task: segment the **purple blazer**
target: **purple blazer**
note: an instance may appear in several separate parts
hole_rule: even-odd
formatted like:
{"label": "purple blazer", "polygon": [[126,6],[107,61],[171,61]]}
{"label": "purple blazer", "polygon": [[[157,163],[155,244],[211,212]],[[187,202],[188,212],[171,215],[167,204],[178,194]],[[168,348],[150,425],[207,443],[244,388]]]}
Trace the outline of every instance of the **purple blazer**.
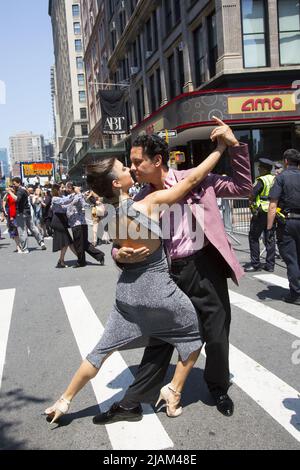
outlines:
{"label": "purple blazer", "polygon": [[[210,174],[201,182],[199,186],[190,193],[186,198],[188,203],[195,203],[195,200],[204,207],[204,232],[206,237],[209,241],[221,254],[231,270],[231,278],[237,285],[244,272],[234,252],[226,234],[223,221],[220,214],[216,198],[229,197],[229,198],[240,197],[248,197],[252,191],[252,183],[249,153],[247,144],[241,144],[236,147],[229,147],[233,177],[222,176],[215,174]],[[173,181],[179,181],[185,178],[191,170],[186,170],[180,171],[171,169],[168,175],[173,175]],[[147,184],[134,200],[141,200],[153,190],[151,186]],[[167,177],[165,186],[169,186]]]}

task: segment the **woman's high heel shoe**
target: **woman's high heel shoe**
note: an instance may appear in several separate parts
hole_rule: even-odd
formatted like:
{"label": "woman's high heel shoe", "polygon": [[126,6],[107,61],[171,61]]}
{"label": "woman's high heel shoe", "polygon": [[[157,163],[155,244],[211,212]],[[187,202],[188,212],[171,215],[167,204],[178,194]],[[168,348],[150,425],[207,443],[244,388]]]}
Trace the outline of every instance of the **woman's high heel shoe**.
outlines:
{"label": "woman's high heel shoe", "polygon": [[60,417],[68,412],[70,405],[71,402],[66,399],[62,396],[53,406],[46,409],[44,413],[50,420],[52,417],[52,422],[51,420],[50,424],[57,422],[57,421]]}
{"label": "woman's high heel shoe", "polygon": [[176,391],[172,386],[171,384],[167,384],[167,385],[161,388],[159,398],[155,406],[157,407],[162,400],[166,401],[165,402],[157,411],[158,411],[164,406],[166,406],[167,410],[167,415],[170,417],[177,417],[182,414],[182,407],[177,405],[180,403],[181,393]]}

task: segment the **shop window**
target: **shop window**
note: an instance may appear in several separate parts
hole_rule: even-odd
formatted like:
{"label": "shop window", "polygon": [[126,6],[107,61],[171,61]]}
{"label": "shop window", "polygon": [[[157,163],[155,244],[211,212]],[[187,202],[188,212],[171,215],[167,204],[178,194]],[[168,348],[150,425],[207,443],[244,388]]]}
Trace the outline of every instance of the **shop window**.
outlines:
{"label": "shop window", "polygon": [[300,62],[300,4],[299,0],[278,0],[278,11],[279,35],[280,61],[281,65],[299,64]]}

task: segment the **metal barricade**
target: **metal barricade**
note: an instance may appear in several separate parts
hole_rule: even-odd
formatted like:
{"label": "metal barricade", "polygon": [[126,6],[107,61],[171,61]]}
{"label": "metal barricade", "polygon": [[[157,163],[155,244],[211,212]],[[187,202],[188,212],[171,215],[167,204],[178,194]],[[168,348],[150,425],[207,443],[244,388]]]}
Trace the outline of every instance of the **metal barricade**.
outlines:
{"label": "metal barricade", "polygon": [[222,214],[224,225],[227,233],[236,243],[241,244],[234,236],[234,234],[239,234],[248,235],[250,229],[251,213],[249,206],[249,198],[222,198],[219,207]]}

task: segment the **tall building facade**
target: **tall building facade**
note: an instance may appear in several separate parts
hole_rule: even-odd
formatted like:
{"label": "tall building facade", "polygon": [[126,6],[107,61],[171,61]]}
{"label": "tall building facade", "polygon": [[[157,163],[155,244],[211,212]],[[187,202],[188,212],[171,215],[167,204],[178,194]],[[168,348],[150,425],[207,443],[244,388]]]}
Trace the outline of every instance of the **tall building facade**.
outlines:
{"label": "tall building facade", "polygon": [[52,96],[55,102],[56,130],[57,134],[56,137],[60,158],[65,164],[68,171],[76,161],[76,157],[82,148],[87,145],[89,132],[87,111],[86,82],[83,61],[83,46],[81,16],[80,2],[72,0],[49,0],[49,14],[51,18],[53,35],[55,62],[55,68],[52,72]]}
{"label": "tall building facade", "polygon": [[44,160],[44,137],[41,135],[31,133],[27,133],[19,133],[14,135],[9,138],[10,144],[10,164],[13,169],[18,162],[28,162],[32,161],[36,162]]}
{"label": "tall building facade", "polygon": [[0,178],[8,178],[10,175],[10,171],[8,157],[8,153],[6,148],[0,148]]}
{"label": "tall building facade", "polygon": [[[300,0],[186,0],[81,0],[86,74],[92,86],[88,87],[88,107],[91,123],[90,141],[95,145],[104,146],[101,130],[101,115],[98,91],[102,86],[94,82],[126,83],[130,85],[126,90],[126,112],[131,131],[127,139],[134,139],[138,134],[166,129],[177,131],[177,137],[170,141],[171,148],[184,151],[186,159],[178,167],[184,169],[196,164],[212,149],[209,137],[212,127],[212,116],[215,115],[227,121],[234,129],[239,139],[249,144],[254,174],[254,163],[260,156],[265,155],[274,160],[281,160],[283,151],[290,147],[300,147],[300,93],[299,89],[300,57]],[[230,168],[221,168],[227,172]]]}
{"label": "tall building facade", "polygon": [[51,94],[52,106],[53,118],[54,140],[53,147],[54,145],[54,158],[58,160],[60,142],[59,137],[61,135],[60,120],[58,104],[57,86],[56,73],[56,69],[54,65],[51,68],[50,85],[51,83]]}

